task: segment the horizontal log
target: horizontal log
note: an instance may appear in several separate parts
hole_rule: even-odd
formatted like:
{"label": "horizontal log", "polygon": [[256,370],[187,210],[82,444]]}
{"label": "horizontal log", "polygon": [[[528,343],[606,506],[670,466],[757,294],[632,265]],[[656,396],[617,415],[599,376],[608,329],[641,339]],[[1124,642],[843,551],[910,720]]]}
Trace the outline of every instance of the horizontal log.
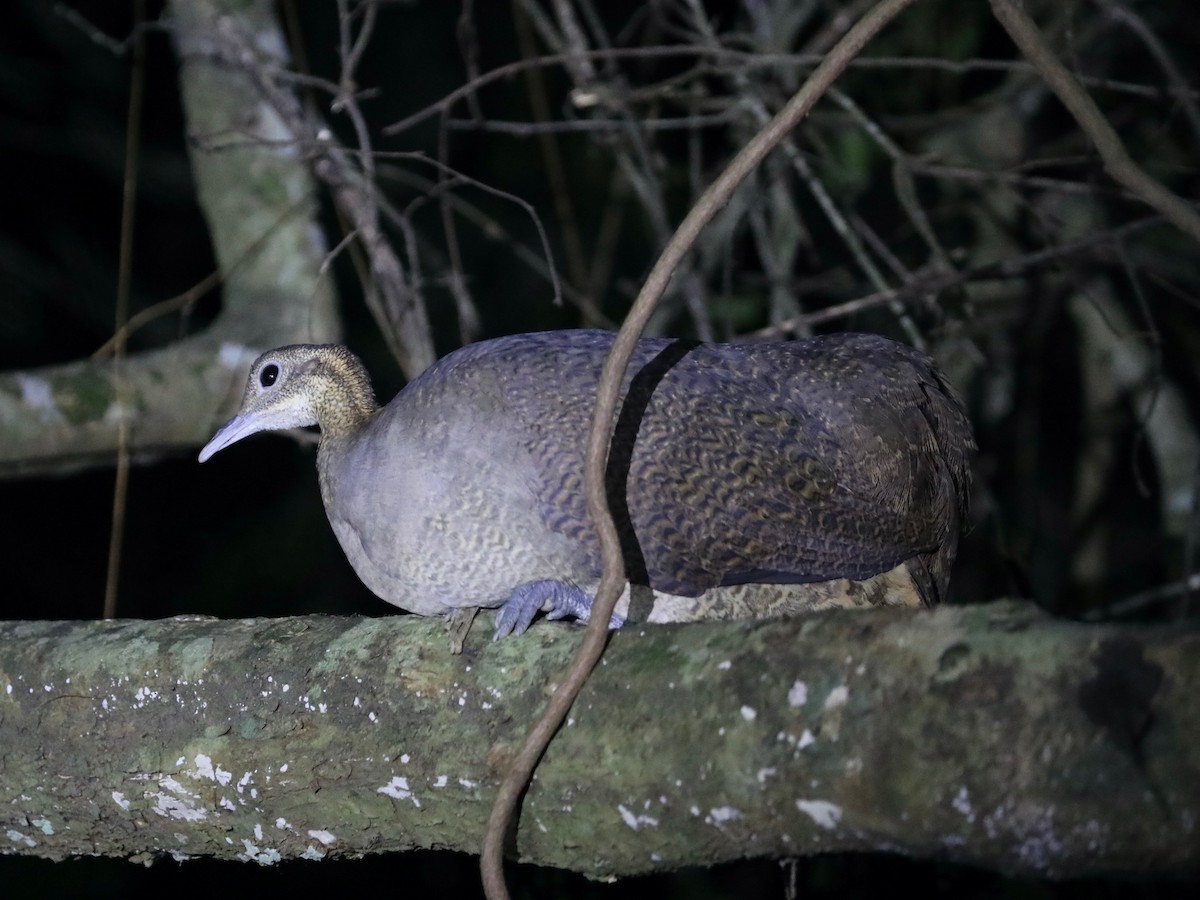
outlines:
{"label": "horizontal log", "polygon": [[[837,611],[784,620],[648,626],[620,631],[543,760],[526,797],[511,850],[525,861],[609,877],[757,856],[784,857],[844,850],[883,850],[1052,876],[1192,869],[1200,858],[1200,636],[1194,629],[1109,627],[1053,621],[1023,603],[933,609]],[[441,622],[399,617],[0,623],[0,803],[4,851],[59,859],[84,854],[135,858],[212,856],[262,862],[435,847],[477,852],[494,791],[508,760],[580,640],[579,629],[551,622],[493,645],[478,625],[461,656],[451,656]]]}

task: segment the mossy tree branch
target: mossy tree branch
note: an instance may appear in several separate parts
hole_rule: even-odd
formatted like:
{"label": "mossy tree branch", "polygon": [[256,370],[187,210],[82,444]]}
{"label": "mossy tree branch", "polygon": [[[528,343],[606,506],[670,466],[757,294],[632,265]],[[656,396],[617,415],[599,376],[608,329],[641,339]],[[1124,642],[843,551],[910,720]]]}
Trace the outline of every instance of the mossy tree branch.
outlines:
{"label": "mossy tree branch", "polygon": [[[604,878],[739,858],[878,849],[1060,877],[1107,870],[1179,872],[1200,864],[1200,706],[1200,632],[1082,625],[1049,620],[1027,605],[1004,603],[931,611],[837,612],[790,620],[628,628],[619,633],[546,756],[529,790],[510,850],[522,859]],[[56,858],[92,853],[145,860],[162,855],[274,860],[440,847],[477,852],[492,796],[525,729],[544,701],[543,687],[579,646],[580,629],[543,622],[525,636],[492,644],[475,635],[461,657],[448,655],[441,623],[409,617],[366,619],[312,617],[245,621],[191,620],[0,624],[0,804],[6,851]]]}

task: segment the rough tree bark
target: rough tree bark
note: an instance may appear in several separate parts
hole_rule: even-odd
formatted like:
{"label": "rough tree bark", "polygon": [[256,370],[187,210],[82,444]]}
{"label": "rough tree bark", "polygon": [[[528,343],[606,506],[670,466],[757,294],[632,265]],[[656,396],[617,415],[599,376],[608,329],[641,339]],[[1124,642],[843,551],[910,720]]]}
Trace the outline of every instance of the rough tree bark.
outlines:
{"label": "rough tree bark", "polygon": [[[1104,871],[1182,871],[1200,864],[1200,636],[1195,629],[1134,629],[1052,622],[1027,605],[1007,603],[931,611],[835,612],[791,620],[648,627],[621,631],[540,765],[511,846],[521,859],[607,877],[741,858],[879,849],[1057,876]],[[476,631],[462,656],[449,656],[441,623],[409,617],[308,619],[0,623],[0,802],[4,851],[51,857],[97,854],[148,860],[158,855],[225,857],[263,862],[432,847],[477,851],[493,793],[507,761],[581,637],[576,628],[546,623],[520,638],[490,644]]]}

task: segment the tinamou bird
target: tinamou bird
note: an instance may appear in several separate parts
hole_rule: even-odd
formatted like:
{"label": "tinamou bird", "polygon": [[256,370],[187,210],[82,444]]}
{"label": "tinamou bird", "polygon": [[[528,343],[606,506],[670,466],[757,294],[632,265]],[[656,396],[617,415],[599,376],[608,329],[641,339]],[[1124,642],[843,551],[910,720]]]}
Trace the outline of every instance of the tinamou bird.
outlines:
{"label": "tinamou bird", "polygon": [[[631,584],[612,623],[760,616],[835,606],[930,605],[944,599],[968,502],[972,437],[963,403],[931,358],[912,348],[872,334],[842,334],[788,342],[716,344],[664,339],[640,339],[626,373],[607,465],[606,486]],[[585,444],[600,370],[614,339],[608,331],[578,330],[508,336],[463,347],[437,362],[380,408],[360,359],[340,345],[291,345],[262,354],[252,366],[239,412],[202,448],[200,462],[253,432],[319,425],[317,465],[323,505],[343,551],[364,583],[385,601],[422,616],[448,616],[474,608],[497,608],[496,637],[524,631],[538,611],[586,619],[602,571],[599,545],[588,517],[583,482]]]}

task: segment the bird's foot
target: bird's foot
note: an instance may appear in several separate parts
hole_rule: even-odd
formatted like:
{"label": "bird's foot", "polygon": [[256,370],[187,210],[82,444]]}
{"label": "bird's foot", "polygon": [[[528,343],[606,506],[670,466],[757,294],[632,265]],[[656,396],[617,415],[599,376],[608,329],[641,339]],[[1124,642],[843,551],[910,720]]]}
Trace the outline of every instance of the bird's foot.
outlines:
{"label": "bird's foot", "polygon": [[[567,582],[552,580],[542,580],[523,584],[516,588],[497,612],[493,640],[497,640],[510,634],[519,635],[526,631],[539,610],[546,609],[548,619],[555,620],[572,617],[584,622],[589,618],[593,598],[577,585]],[[609,625],[610,629],[620,628],[624,621],[622,616],[612,615]]]}

